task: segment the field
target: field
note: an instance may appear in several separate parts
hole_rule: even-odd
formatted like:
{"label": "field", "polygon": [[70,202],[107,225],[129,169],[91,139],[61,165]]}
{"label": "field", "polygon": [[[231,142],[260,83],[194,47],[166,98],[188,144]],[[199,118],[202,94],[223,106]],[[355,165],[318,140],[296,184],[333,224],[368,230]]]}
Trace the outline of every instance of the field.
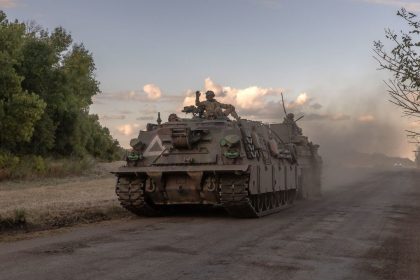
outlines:
{"label": "field", "polygon": [[122,163],[118,162],[109,164],[102,164],[96,167],[89,175],[54,179],[39,179],[31,181],[12,181],[0,182],[0,233],[12,233],[17,230],[22,231],[29,231],[56,228],[64,226],[110,219],[118,217],[122,217],[131,215],[120,207],[114,191],[115,185],[115,177],[108,172],[114,167]]}

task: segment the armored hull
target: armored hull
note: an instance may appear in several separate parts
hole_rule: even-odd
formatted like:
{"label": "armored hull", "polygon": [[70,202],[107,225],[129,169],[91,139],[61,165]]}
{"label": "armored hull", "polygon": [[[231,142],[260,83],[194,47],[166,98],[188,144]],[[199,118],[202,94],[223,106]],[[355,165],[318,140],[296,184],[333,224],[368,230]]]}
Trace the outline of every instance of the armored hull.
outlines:
{"label": "armored hull", "polygon": [[163,215],[168,205],[208,205],[224,207],[230,215],[237,217],[258,217],[278,211],[292,204],[303,184],[302,168],[299,164],[296,145],[281,136],[267,124],[242,119],[237,121],[226,119],[209,120],[200,118],[178,119],[161,124],[149,125],[147,131],[141,131],[138,137],[131,142],[133,149],[127,157],[127,164],[114,172],[117,177],[116,193],[122,206],[134,213],[142,215]]}

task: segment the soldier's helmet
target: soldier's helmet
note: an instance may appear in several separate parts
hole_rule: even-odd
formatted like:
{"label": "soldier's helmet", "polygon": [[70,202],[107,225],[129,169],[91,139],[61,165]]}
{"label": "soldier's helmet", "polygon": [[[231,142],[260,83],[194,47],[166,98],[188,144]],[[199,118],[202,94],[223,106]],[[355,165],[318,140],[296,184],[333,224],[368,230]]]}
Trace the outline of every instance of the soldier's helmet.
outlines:
{"label": "soldier's helmet", "polygon": [[178,116],[174,113],[173,113],[169,115],[168,120],[170,122],[175,122],[179,120]]}
{"label": "soldier's helmet", "polygon": [[214,92],[209,90],[209,91],[206,92],[206,98],[209,99],[210,99],[215,97],[215,93]]}
{"label": "soldier's helmet", "polygon": [[288,119],[294,119],[294,114],[292,113],[288,113],[287,116]]}

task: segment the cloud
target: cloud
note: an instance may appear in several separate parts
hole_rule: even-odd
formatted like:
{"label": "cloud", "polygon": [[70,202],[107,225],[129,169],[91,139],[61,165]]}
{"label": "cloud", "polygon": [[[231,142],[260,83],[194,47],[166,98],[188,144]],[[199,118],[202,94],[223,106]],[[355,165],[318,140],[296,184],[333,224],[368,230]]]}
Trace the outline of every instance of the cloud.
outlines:
{"label": "cloud", "polygon": [[329,119],[333,121],[338,121],[349,120],[352,118],[348,115],[343,113],[335,113],[337,114],[332,114]]}
{"label": "cloud", "polygon": [[293,101],[289,103],[286,102],[286,108],[291,109],[301,107],[310,102],[311,100],[308,95],[308,94],[304,92],[304,93],[299,94],[297,98]]}
{"label": "cloud", "polygon": [[[303,92],[294,97],[283,88],[279,87],[275,88],[269,87],[251,86],[243,88],[237,88],[229,86],[223,86],[216,83],[210,78],[206,78],[204,82],[204,91],[210,90],[214,91],[216,95],[216,99],[220,102],[234,105],[239,115],[243,118],[272,122],[278,122],[282,120],[284,116],[283,105],[281,99],[281,93],[284,92],[285,106],[288,112],[294,113],[298,115],[303,115],[302,112],[309,113],[312,111],[321,109],[323,106],[306,92]],[[185,95],[183,106],[191,105],[195,104],[195,91],[189,89]],[[332,113],[327,115],[318,117],[317,120],[342,120],[342,118],[350,118],[347,116],[342,116],[336,113]],[[203,95],[200,100],[204,100]]]}
{"label": "cloud", "polygon": [[313,103],[315,104],[311,104],[310,107],[311,108],[317,110],[321,109],[323,106],[322,105],[318,103]]}
{"label": "cloud", "polygon": [[124,102],[129,101],[150,102],[154,102],[159,101],[160,103],[165,102],[177,103],[183,100],[183,96],[179,95],[163,95],[158,87],[154,89],[150,87],[145,86],[149,93],[142,90],[121,91],[115,92],[105,92],[98,95],[94,97],[94,102],[98,104],[104,104],[106,100],[119,101]]}
{"label": "cloud", "polygon": [[310,113],[305,115],[304,116],[304,120],[307,121],[325,121],[323,120],[332,121],[342,121],[349,120],[352,118],[348,115],[343,113],[324,113],[320,114],[316,113]]}
{"label": "cloud", "polygon": [[19,4],[17,0],[0,0],[0,8],[14,8],[18,6]]}
{"label": "cloud", "polygon": [[133,135],[133,134],[138,132],[139,125],[137,124],[124,124],[116,127],[117,132],[123,135],[128,136]]}
{"label": "cloud", "polygon": [[370,114],[365,114],[367,115],[362,115],[357,118],[358,121],[364,123],[370,123],[375,121],[375,117],[374,116]]}
{"label": "cloud", "polygon": [[132,111],[128,110],[120,110],[119,113],[126,115],[134,113]]}
{"label": "cloud", "polygon": [[267,88],[255,86],[251,86],[246,88],[241,89],[235,88],[228,86],[223,87],[214,83],[209,77],[205,81],[205,90],[219,89],[215,91],[216,95],[222,103],[227,103],[232,104],[239,109],[260,109],[265,106],[267,101],[266,98],[270,96],[279,96],[285,90],[281,88]]}
{"label": "cloud", "polygon": [[124,115],[101,115],[98,117],[102,120],[122,120],[126,118],[126,116]]}
{"label": "cloud", "polygon": [[360,1],[367,2],[367,3],[383,5],[398,7],[398,8],[403,7],[410,11],[415,12],[420,12],[420,3],[417,1],[413,2],[415,1],[397,0],[358,0]]}
{"label": "cloud", "polygon": [[131,90],[133,91],[127,91],[102,93],[96,96],[94,100],[95,104],[98,100],[108,100],[129,101],[147,101],[147,96],[146,96],[140,91],[135,91]]}
{"label": "cloud", "polygon": [[236,104],[239,105],[239,108],[247,109],[254,108],[263,108],[265,104],[265,97],[269,95],[280,95],[283,89],[261,88],[256,86],[252,86],[244,89],[236,89],[226,88],[234,94],[236,93]]}
{"label": "cloud", "polygon": [[303,105],[308,101],[308,97],[307,93],[300,93],[295,102],[299,105]]}
{"label": "cloud", "polygon": [[153,116],[139,116],[141,117],[137,117],[136,120],[143,121],[151,121],[155,119],[157,117]]}
{"label": "cloud", "polygon": [[420,129],[420,120],[418,121],[411,121],[409,124],[409,128],[412,129]]}
{"label": "cloud", "polygon": [[223,91],[223,87],[219,85],[214,82],[209,78],[206,78],[204,82],[204,87],[206,91],[209,90],[213,91],[217,96],[219,96],[224,97],[225,95]]}
{"label": "cloud", "polygon": [[161,91],[159,87],[153,84],[146,84],[145,86],[144,84],[143,90],[147,95],[148,99],[153,100],[159,99],[162,95]]}
{"label": "cloud", "polygon": [[144,104],[144,108],[143,108],[138,111],[140,114],[140,116],[136,119],[139,120],[146,120],[157,119],[157,114],[158,112],[155,105],[153,104]]}
{"label": "cloud", "polygon": [[[246,88],[240,89],[227,86],[222,86],[216,83],[209,78],[206,78],[204,82],[204,91],[211,90],[215,92],[217,100],[222,103],[226,103],[234,105],[238,110],[246,110],[251,109],[256,110],[264,108],[268,101],[266,97],[273,96],[280,96],[280,93],[285,90],[281,88],[266,88],[255,86],[251,86]],[[195,103],[195,95],[193,90],[188,90],[186,93],[183,104],[184,106],[191,105]],[[203,100],[203,97],[200,98]]]}

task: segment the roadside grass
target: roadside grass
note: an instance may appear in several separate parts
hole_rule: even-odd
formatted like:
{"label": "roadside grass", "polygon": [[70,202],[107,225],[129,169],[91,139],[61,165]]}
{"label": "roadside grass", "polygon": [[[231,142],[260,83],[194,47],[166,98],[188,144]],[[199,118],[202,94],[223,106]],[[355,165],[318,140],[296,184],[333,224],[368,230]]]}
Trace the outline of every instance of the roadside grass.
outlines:
{"label": "roadside grass", "polygon": [[5,230],[16,229],[21,229],[25,228],[27,223],[26,220],[26,214],[25,210],[21,209],[15,209],[15,210],[12,215],[7,215],[4,217],[0,216],[0,232]]}
{"label": "roadside grass", "polygon": [[41,209],[33,210],[29,214],[27,210],[17,209],[14,212],[4,213],[0,216],[0,234],[11,234],[21,232],[27,232],[47,230],[76,225],[80,224],[84,224],[102,221],[120,218],[132,216],[130,214],[118,205],[101,205],[103,206],[85,207],[79,207],[64,209]]}

